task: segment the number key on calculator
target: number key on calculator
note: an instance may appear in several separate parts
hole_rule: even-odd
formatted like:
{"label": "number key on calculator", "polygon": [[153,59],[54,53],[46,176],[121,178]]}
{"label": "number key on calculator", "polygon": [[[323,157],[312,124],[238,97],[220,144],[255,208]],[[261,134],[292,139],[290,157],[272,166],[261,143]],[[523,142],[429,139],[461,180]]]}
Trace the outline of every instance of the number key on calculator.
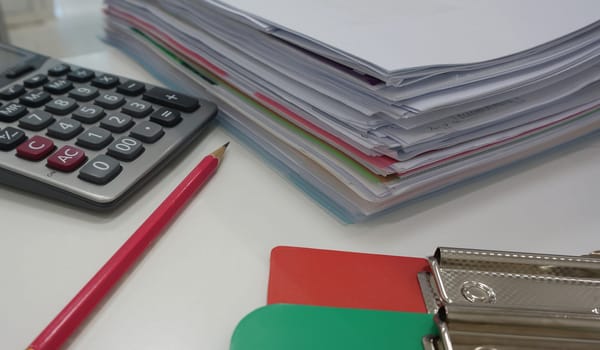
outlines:
{"label": "number key on calculator", "polygon": [[217,109],[213,103],[177,92],[119,76],[72,65],[8,45],[0,45],[0,183],[64,201],[82,207],[94,209],[107,209],[115,207],[172,159],[198,135],[203,127],[216,115]]}

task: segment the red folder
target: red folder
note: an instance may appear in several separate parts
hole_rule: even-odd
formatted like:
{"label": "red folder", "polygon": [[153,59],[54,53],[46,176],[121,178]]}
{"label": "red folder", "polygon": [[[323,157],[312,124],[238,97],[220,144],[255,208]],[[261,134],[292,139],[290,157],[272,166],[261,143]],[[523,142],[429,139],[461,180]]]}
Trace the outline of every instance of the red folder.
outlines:
{"label": "red folder", "polygon": [[417,278],[417,273],[429,269],[427,260],[422,258],[369,254],[294,247],[280,246],[272,249],[267,304],[282,303],[352,308],[427,313]]}

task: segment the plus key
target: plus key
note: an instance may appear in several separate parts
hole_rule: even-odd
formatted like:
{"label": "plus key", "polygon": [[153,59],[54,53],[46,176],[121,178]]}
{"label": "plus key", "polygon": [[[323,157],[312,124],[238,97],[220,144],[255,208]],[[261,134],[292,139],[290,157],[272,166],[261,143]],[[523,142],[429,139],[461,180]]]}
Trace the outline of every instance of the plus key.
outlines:
{"label": "plus key", "polygon": [[154,87],[143,94],[143,99],[163,106],[172,108],[180,110],[184,112],[193,112],[199,107],[199,103],[198,99],[185,95],[168,90],[162,88]]}

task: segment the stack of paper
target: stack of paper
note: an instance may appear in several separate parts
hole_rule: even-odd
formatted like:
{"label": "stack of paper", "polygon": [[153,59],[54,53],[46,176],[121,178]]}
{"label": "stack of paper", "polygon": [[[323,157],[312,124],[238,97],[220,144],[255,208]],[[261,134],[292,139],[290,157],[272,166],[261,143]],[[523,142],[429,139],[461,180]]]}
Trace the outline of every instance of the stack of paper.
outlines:
{"label": "stack of paper", "polygon": [[410,1],[388,0],[361,1],[309,0],[293,3],[271,0],[106,0],[108,41],[128,52],[174,88],[205,91],[220,103],[223,113],[220,121],[261,153],[322,204],[346,221],[354,222],[385,211],[404,202],[543,151],[591,132],[600,127],[600,89],[600,2],[594,0],[562,1],[535,0],[515,1]]}

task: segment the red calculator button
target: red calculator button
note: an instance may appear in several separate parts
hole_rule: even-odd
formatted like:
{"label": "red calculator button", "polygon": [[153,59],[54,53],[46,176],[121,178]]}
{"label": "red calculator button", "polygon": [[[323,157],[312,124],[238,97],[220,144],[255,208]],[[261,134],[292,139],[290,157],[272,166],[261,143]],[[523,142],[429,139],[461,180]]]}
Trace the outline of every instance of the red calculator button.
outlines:
{"label": "red calculator button", "polygon": [[53,151],[55,147],[53,142],[51,140],[41,136],[36,135],[32,137],[18,147],[17,146],[16,152],[18,156],[26,159],[35,161],[43,159]]}
{"label": "red calculator button", "polygon": [[86,159],[85,153],[81,149],[71,146],[67,146],[62,147],[51,156],[47,159],[47,166],[54,169],[65,172],[70,172],[74,170],[80,166]]}

